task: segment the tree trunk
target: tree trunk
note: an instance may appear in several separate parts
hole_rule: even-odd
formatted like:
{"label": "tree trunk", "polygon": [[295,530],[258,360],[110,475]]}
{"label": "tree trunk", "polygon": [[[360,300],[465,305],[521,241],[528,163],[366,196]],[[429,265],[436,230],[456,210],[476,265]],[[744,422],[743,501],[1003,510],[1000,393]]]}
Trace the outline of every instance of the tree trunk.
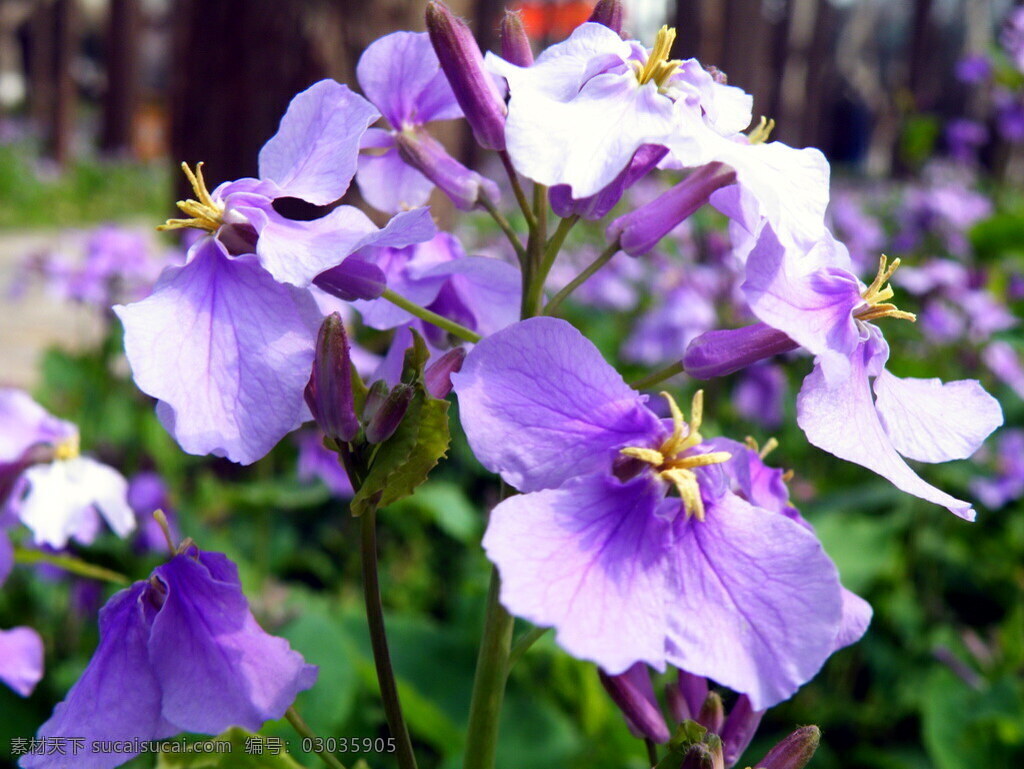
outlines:
{"label": "tree trunk", "polygon": [[131,150],[133,134],[133,120],[138,97],[137,43],[140,30],[138,0],[110,0],[106,40],[106,91],[104,95],[100,148],[107,153],[126,154]]}

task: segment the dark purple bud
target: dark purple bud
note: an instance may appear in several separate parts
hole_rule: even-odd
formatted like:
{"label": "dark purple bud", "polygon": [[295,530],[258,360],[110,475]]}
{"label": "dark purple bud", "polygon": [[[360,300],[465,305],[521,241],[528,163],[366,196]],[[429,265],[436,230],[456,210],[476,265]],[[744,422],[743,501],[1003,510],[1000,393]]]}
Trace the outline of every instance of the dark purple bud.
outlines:
{"label": "dark purple bud", "polygon": [[353,254],[336,266],[314,277],[313,284],[325,291],[346,301],[353,301],[359,299],[371,300],[380,297],[387,286],[386,276],[378,266]]}
{"label": "dark purple bud", "polygon": [[794,350],[799,346],[784,333],[760,322],[739,329],[717,330],[706,332],[691,341],[683,356],[683,364],[687,374],[696,379],[708,379],[727,375],[747,367],[763,359]]}
{"label": "dark purple bud", "polygon": [[352,441],[359,432],[360,426],[355,413],[350,350],[343,323],[338,313],[333,313],[322,322],[318,335],[311,375],[305,390],[305,400],[316,422],[326,435],[334,441],[346,443]]}
{"label": "dark purple bud", "polygon": [[663,743],[669,741],[670,733],[658,705],[646,666],[642,663],[636,663],[623,674],[611,676],[599,670],[599,676],[602,684],[612,699],[622,712],[631,732],[639,738],[647,738],[656,743]]}
{"label": "dark purple bud", "polygon": [[500,26],[500,31],[502,58],[511,63],[524,68],[532,65],[534,61],[530,40],[528,36],[519,11],[506,10]]}
{"label": "dark purple bud", "polygon": [[716,739],[705,742],[699,742],[691,745],[684,755],[682,761],[679,765],[679,769],[724,769],[725,765],[723,757],[721,742]]}
{"label": "dark purple bud", "polygon": [[385,380],[381,379],[374,382],[368,390],[364,403],[362,413],[362,421],[365,423],[371,420],[386,400],[389,393],[389,388]]}
{"label": "dark purple bud", "polygon": [[820,741],[821,732],[817,726],[807,726],[799,728],[773,747],[763,759],[755,765],[759,769],[803,769],[809,762],[816,751]]}
{"label": "dark purple bud", "polygon": [[620,239],[622,249],[634,257],[647,253],[667,234],[707,202],[710,195],[718,189],[735,181],[735,173],[716,161],[702,167],[654,200],[615,220],[608,227],[606,235],[610,241]]}
{"label": "dark purple bud", "polygon": [[723,742],[725,765],[730,766],[735,764],[749,745],[761,721],[764,711],[754,711],[747,695],[741,695],[731,709],[720,734]]}
{"label": "dark purple bud", "polygon": [[696,720],[710,732],[716,734],[720,734],[722,730],[725,720],[724,705],[720,695],[716,692],[712,691],[707,695]]}
{"label": "dark purple bud", "polygon": [[599,23],[611,29],[621,36],[623,25],[623,5],[622,0],[600,0],[595,6],[591,15],[587,21]]}
{"label": "dark purple bud", "polygon": [[505,118],[507,111],[504,101],[494,81],[485,68],[482,54],[468,26],[451,12],[444,3],[431,0],[426,7],[426,24],[430,39],[441,66],[478,143],[485,148],[501,151],[505,149]]}
{"label": "dark purple bud", "polygon": [[497,185],[474,171],[470,170],[450,155],[441,143],[422,129],[409,129],[396,134],[396,145],[402,159],[425,176],[447,195],[460,210],[468,211],[475,208],[482,193],[493,201],[500,197]]}
{"label": "dark purple bud", "polygon": [[368,421],[365,427],[365,436],[368,443],[375,444],[384,442],[394,434],[405,415],[414,393],[413,387],[400,383],[393,388],[383,402]]}
{"label": "dark purple bud", "polygon": [[460,371],[467,354],[464,347],[457,347],[448,351],[434,362],[427,367],[424,373],[424,381],[426,389],[431,396],[439,399],[447,397],[452,389],[451,375]]}
{"label": "dark purple bud", "polygon": [[674,720],[678,722],[689,720],[696,720],[708,694],[708,684],[706,678],[680,670],[677,684],[668,686],[666,693],[670,709]]}
{"label": "dark purple bud", "polygon": [[668,153],[667,148],[657,145],[642,145],[635,153],[629,165],[606,187],[595,195],[581,199],[572,198],[569,185],[556,185],[550,189],[551,206],[557,215],[564,218],[574,214],[588,220],[598,220],[606,216],[619,201],[625,191],[652,170]]}

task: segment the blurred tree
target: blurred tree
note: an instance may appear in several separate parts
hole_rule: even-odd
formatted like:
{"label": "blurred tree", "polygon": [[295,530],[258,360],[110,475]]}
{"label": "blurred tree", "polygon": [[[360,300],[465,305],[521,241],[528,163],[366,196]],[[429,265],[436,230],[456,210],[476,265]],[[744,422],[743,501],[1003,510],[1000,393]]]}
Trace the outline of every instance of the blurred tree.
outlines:
{"label": "blurred tree", "polygon": [[137,106],[139,77],[137,48],[140,29],[139,0],[110,0],[105,46],[106,68],[106,90],[104,95],[102,124],[100,138],[100,149],[110,153],[126,153],[131,149],[134,113]]}

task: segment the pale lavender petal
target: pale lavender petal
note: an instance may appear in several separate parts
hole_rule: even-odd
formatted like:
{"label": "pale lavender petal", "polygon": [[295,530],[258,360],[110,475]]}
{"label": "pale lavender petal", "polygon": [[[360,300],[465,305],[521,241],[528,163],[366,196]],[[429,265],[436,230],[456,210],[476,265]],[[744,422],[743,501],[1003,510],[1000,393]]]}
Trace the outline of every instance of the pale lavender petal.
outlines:
{"label": "pale lavender petal", "polygon": [[645,405],[645,398],[628,386],[588,339],[566,321],[552,318],[534,318],[515,324],[482,340],[469,354],[461,371],[452,377],[459,400],[461,419],[473,451],[484,466],[523,492],[555,487],[576,475],[609,470],[621,446],[651,446],[664,432],[659,420]]}
{"label": "pale lavender petal", "polygon": [[975,512],[968,503],[953,497],[922,480],[906,463],[896,450],[876,411],[868,379],[873,361],[868,359],[872,352],[869,344],[863,344],[851,360],[851,370],[848,379],[829,385],[819,365],[805,378],[797,402],[798,423],[812,444],[842,459],[859,464],[890,480],[897,488],[926,500],[946,507],[955,514],[967,520],[974,520]]}
{"label": "pale lavender petal", "polygon": [[77,435],[77,428],[72,424],[51,415],[22,390],[14,388],[0,388],[0,462],[6,463],[17,462],[29,448],[38,443],[56,445]]}
{"label": "pale lavender petal", "polygon": [[187,453],[224,455],[233,461],[248,465],[262,457],[286,434],[309,418],[302,395],[312,365],[314,341],[321,317],[310,292],[279,284],[251,257],[229,259],[211,238],[193,248],[192,261],[184,267],[167,269],[150,297],[132,305],[114,307],[125,327],[125,348],[138,388],[163,402],[157,414]]}
{"label": "pale lavender petal", "polygon": [[16,627],[9,630],[0,630],[0,680],[21,696],[26,697],[30,695],[43,675],[44,652],[43,641],[36,631],[27,627]]}
{"label": "pale lavender petal", "polygon": [[840,586],[836,569],[813,534],[788,518],[753,507],[735,494],[725,494],[708,507],[706,520],[676,519],[669,596],[669,661],[680,668],[710,678],[738,692],[748,694],[754,710],[763,710],[785,699],[816,674],[833,649],[841,615]]}
{"label": "pale lavender petal", "polygon": [[275,182],[285,195],[302,199],[316,205],[326,205],[339,199],[345,192],[355,172],[361,137],[366,130],[380,116],[371,104],[344,85],[325,78],[293,98],[276,134],[262,148],[259,155],[260,177]]}
{"label": "pale lavender petal", "polygon": [[154,620],[148,646],[150,664],[162,690],[163,715],[183,730],[216,735],[234,725],[257,732],[266,721],[281,718],[299,692],[314,685],[317,668],[305,664],[300,654],[292,650],[286,640],[269,635],[258,626],[242,593],[235,566],[221,553],[179,554],[153,573],[164,584],[168,595]]}
{"label": "pale lavender petal", "polygon": [[941,462],[970,457],[991,433],[1003,423],[1002,409],[997,401],[985,391],[977,380],[962,380],[945,383],[938,379],[898,378],[884,369],[875,380],[876,407],[882,424],[894,448],[905,457],[923,462]]}
{"label": "pale lavender petal", "polygon": [[834,643],[834,651],[843,648],[856,642],[864,635],[872,619],[873,611],[869,603],[862,598],[846,588],[842,588],[841,594],[842,604],[842,612],[839,632]]}
{"label": "pale lavender petal", "polygon": [[521,294],[521,273],[516,267],[500,259],[476,256],[467,256],[439,265],[424,274],[424,278],[446,276],[466,308],[473,317],[472,329],[484,336],[494,333],[518,320],[520,314]]}
{"label": "pale lavender petal", "polygon": [[664,581],[668,523],[654,514],[664,489],[647,473],[622,484],[606,474],[574,478],[560,488],[510,497],[494,509],[482,544],[501,574],[501,602],[512,613],[541,626],[554,626],[557,642],[573,656],[594,662],[611,674],[621,673],[637,662],[644,662],[660,671],[665,669],[665,605],[671,596]]}
{"label": "pale lavender petal", "polygon": [[435,184],[417,170],[402,160],[397,149],[392,146],[382,154],[362,153],[359,158],[356,179],[360,192],[369,205],[388,214],[425,205],[428,201]]}

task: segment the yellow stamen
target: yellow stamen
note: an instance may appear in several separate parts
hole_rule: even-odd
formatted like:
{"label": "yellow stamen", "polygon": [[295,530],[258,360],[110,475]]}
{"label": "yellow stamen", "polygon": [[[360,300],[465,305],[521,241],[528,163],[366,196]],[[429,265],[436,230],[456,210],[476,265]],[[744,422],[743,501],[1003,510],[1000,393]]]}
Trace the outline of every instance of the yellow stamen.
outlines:
{"label": "yellow stamen", "polygon": [[773,119],[768,119],[764,116],[761,116],[759,124],[747,135],[750,144],[759,144],[768,141],[771,133],[774,129],[776,124]]}
{"label": "yellow stamen", "polygon": [[56,445],[54,452],[54,458],[57,460],[68,460],[77,458],[80,453],[80,440],[77,433]]}
{"label": "yellow stamen", "polygon": [[862,298],[867,302],[867,306],[856,312],[855,316],[858,320],[869,321],[884,318],[894,318],[913,322],[917,320],[915,314],[899,310],[896,305],[888,302],[894,295],[894,291],[888,282],[901,264],[901,260],[897,257],[889,264],[887,255],[881,254],[878,271],[873,281],[862,294]]}
{"label": "yellow stamen", "polygon": [[676,29],[664,25],[656,35],[655,42],[644,66],[640,67],[637,63],[636,77],[641,85],[654,81],[659,89],[665,86],[678,67],[682,64],[682,60],[669,60],[669,55],[676,36]]}
{"label": "yellow stamen", "polygon": [[165,514],[162,510],[158,509],[153,512],[153,516],[162,532],[172,556],[177,555],[177,549],[174,543],[170,530],[169,524]]}
{"label": "yellow stamen", "polygon": [[195,173],[184,161],[181,166],[194,191],[196,199],[177,201],[176,206],[190,218],[182,219],[168,219],[165,224],[158,226],[156,230],[163,231],[186,228],[194,228],[206,230],[212,232],[219,228],[223,223],[224,208],[213,200],[207,188],[202,172],[203,162],[197,163]]}

